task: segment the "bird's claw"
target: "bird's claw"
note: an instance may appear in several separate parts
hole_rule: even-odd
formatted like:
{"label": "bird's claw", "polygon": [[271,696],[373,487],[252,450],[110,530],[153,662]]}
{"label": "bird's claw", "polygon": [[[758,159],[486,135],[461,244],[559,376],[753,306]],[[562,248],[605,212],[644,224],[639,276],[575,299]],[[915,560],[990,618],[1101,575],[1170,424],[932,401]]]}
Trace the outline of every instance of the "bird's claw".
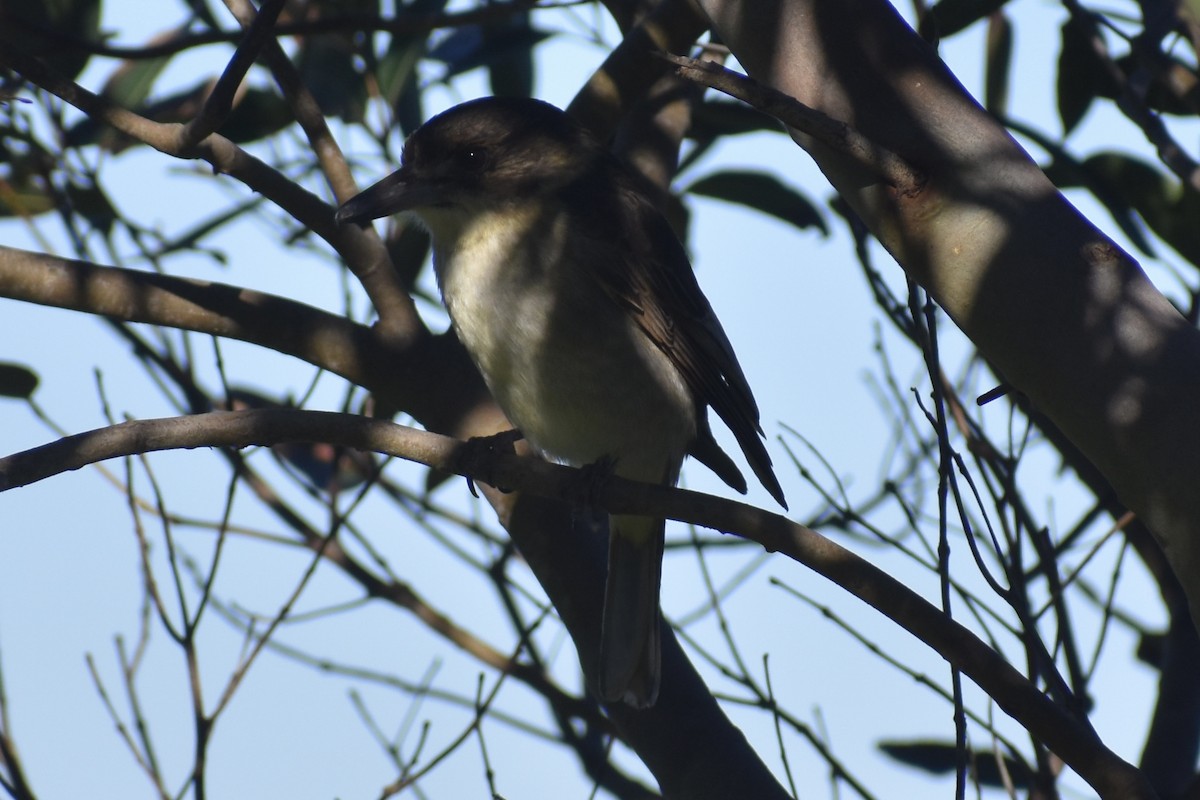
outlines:
{"label": "bird's claw", "polygon": [[595,499],[606,486],[615,472],[617,462],[615,458],[606,455],[601,457],[594,462],[579,467],[579,476],[575,486],[576,496],[572,498],[576,505],[586,508],[593,508]]}
{"label": "bird's claw", "polygon": [[481,481],[506,494],[513,490],[498,485],[494,479],[492,470],[494,465],[493,455],[498,452],[515,454],[515,443],[524,438],[522,433],[515,428],[490,435],[472,437],[461,443],[457,459],[458,465],[462,467],[469,490],[476,499],[479,495],[473,474],[479,474]]}

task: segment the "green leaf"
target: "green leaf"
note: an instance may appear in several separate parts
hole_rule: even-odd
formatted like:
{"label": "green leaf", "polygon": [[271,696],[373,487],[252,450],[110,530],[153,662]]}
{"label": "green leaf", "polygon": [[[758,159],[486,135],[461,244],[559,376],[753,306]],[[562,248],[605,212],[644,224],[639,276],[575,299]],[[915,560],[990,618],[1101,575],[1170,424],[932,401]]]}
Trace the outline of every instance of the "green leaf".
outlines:
{"label": "green leaf", "polygon": [[18,217],[33,216],[55,209],[55,199],[45,185],[44,174],[48,165],[54,163],[55,159],[30,132],[7,127],[0,132],[0,164],[4,167],[0,172],[0,217]]}
{"label": "green leaf", "polygon": [[103,96],[126,108],[135,108],[142,104],[150,94],[154,83],[170,61],[170,56],[158,58],[124,62],[110,75],[101,92]]}
{"label": "green leaf", "polygon": [[773,175],[751,171],[722,171],[698,180],[686,189],[687,193],[697,194],[740,204],[775,217],[802,229],[814,227],[827,236],[828,230],[820,213],[803,195],[782,183]]}
{"label": "green leaf", "polygon": [[4,181],[0,181],[0,218],[24,216],[33,216],[53,210],[55,206],[54,198],[45,190],[32,182],[27,182],[17,185]]}
{"label": "green leaf", "polygon": [[39,381],[38,375],[25,366],[6,362],[0,362],[0,396],[21,399],[26,399],[30,398],[38,385]]}

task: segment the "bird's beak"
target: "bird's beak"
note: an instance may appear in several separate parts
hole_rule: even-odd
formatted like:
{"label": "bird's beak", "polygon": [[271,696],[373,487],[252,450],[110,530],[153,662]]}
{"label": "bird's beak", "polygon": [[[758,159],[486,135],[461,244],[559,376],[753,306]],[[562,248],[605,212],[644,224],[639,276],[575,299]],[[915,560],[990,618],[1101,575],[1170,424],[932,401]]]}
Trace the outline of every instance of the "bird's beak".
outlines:
{"label": "bird's beak", "polygon": [[393,173],[344,203],[335,213],[335,221],[340,224],[360,224],[392,214],[436,204],[436,192],[425,182],[411,179],[406,170],[402,169]]}

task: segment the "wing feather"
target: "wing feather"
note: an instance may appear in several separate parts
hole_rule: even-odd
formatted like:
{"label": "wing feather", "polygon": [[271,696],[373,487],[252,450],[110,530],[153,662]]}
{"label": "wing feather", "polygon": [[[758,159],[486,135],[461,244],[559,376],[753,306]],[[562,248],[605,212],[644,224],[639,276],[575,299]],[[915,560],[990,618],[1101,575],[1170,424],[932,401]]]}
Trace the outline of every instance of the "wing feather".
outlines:
{"label": "wing feather", "polygon": [[[590,217],[585,228],[593,233],[580,245],[592,249],[583,263],[602,265],[591,275],[612,299],[628,311],[639,326],[680,371],[700,406],[710,406],[730,429],[763,487],[783,506],[787,505],[762,439],[759,409],[730,342],[697,282],[686,253],[665,218],[636,186],[614,159],[603,159],[597,166],[598,174],[584,176],[564,189],[564,201]],[[691,451],[734,488],[744,491],[745,483],[737,473],[740,486],[731,479],[732,463],[713,454],[719,452],[706,423],[700,426],[698,441]],[[596,251],[607,254],[607,258],[596,258]]]}

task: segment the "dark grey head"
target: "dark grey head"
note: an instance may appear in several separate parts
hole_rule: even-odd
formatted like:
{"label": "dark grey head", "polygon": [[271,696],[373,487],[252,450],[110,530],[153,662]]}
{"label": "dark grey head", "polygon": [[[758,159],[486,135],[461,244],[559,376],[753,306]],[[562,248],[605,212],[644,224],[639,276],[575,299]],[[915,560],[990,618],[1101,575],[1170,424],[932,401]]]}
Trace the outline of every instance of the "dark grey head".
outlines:
{"label": "dark grey head", "polygon": [[336,216],[338,223],[358,223],[406,210],[416,211],[427,223],[445,215],[468,214],[535,195],[548,193],[579,176],[603,151],[587,131],[564,112],[542,101],[524,98],[485,98],[460,104],[430,119],[410,136],[404,147],[400,169],[342,205]]}

